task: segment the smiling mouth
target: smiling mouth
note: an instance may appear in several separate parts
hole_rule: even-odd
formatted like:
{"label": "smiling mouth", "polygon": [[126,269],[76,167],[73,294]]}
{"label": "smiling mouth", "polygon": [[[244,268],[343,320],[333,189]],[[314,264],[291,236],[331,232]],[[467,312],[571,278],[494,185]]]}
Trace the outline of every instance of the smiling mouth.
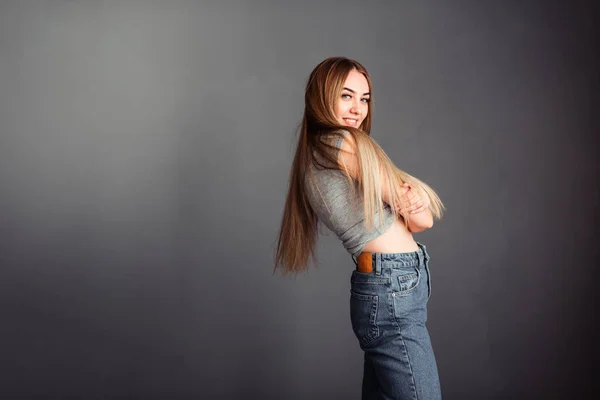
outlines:
{"label": "smiling mouth", "polygon": [[357,119],[347,118],[343,118],[344,122],[349,125],[352,126],[357,126],[355,125],[359,122],[358,121]]}

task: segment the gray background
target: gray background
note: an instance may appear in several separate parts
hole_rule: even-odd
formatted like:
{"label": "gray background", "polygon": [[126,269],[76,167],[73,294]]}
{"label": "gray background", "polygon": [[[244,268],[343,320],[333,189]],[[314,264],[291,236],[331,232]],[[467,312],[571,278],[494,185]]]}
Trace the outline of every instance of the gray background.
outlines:
{"label": "gray background", "polygon": [[230,2],[113,0],[109,1],[11,1],[0,4],[0,353],[0,398],[139,399],[359,399],[363,358],[350,327],[348,305],[351,260],[333,235],[324,231],[318,246],[319,265],[303,275],[283,278],[272,274],[272,259],[303,102],[303,89],[310,70],[326,56],[343,55],[362,61],[372,75],[375,108],[372,134],[398,166],[433,185],[449,209],[444,219],[415,238],[427,245],[432,257],[433,287],[428,324],[437,356],[444,399],[481,399],[588,398],[594,376],[596,301],[592,291],[598,251],[598,66],[591,2],[451,1]]}

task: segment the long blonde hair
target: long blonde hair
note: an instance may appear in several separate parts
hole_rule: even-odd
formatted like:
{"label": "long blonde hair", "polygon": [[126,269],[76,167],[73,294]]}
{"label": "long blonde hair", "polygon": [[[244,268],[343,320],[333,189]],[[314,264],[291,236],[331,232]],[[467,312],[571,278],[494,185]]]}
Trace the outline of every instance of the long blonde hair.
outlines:
{"label": "long blonde hair", "polygon": [[[366,228],[373,227],[375,213],[379,211],[379,216],[383,215],[382,189],[386,186],[389,204],[394,205],[403,204],[402,195],[402,184],[407,182],[422,195],[427,194],[431,201],[431,212],[436,219],[441,218],[444,206],[435,191],[423,182],[396,167],[383,150],[370,136],[372,108],[372,102],[368,102],[368,113],[358,129],[353,127],[343,126],[336,120],[334,108],[340,97],[346,79],[351,70],[355,70],[364,75],[370,88],[372,87],[370,78],[365,68],[356,61],[341,57],[332,57],[324,60],[313,69],[306,85],[304,114],[300,128],[296,150],[290,173],[288,190],[275,253],[275,269],[282,268],[284,273],[305,271],[308,267],[309,258],[316,263],[315,246],[318,235],[318,218],[311,206],[304,189],[305,176],[311,172],[309,166],[313,163],[327,169],[340,169],[338,162],[331,150],[335,148],[325,139],[325,135],[342,135],[341,131],[348,131],[356,144],[354,151],[357,157],[358,171],[358,190],[362,190]],[[395,217],[401,216],[395,205],[390,208]],[[349,179],[352,179],[345,165],[341,169]],[[316,160],[315,153],[319,155],[324,162]]]}

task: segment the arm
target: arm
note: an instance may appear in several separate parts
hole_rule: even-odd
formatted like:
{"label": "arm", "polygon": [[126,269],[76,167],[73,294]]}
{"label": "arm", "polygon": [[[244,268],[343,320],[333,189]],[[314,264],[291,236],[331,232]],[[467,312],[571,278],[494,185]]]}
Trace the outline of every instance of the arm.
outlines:
{"label": "arm", "polygon": [[434,225],[433,216],[429,207],[430,203],[429,198],[425,192],[425,198],[423,199],[413,192],[409,185],[405,183],[404,187],[407,188],[405,195],[407,197],[409,205],[407,209],[402,213],[408,220],[408,228],[410,232],[420,232],[430,228]]}
{"label": "arm", "polygon": [[[429,197],[425,194],[426,198],[422,199],[415,191],[413,191],[409,184],[405,183],[403,188],[406,204],[405,209],[401,209],[400,205],[396,206],[403,218],[408,218],[408,228],[410,232],[420,232],[433,226],[433,217],[429,207],[430,202]],[[345,165],[351,177],[358,180],[359,170],[355,149],[356,143],[351,135],[346,135],[342,143],[338,158],[338,162],[342,170]],[[386,203],[391,204],[389,200],[390,197],[387,191],[387,182],[382,175],[382,198]]]}

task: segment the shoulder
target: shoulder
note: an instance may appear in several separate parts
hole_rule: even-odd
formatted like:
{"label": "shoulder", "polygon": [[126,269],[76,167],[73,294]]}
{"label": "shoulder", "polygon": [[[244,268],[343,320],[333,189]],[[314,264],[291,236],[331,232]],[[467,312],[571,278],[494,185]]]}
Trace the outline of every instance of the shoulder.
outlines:
{"label": "shoulder", "polygon": [[339,145],[338,147],[342,150],[346,152],[355,153],[356,141],[353,135],[351,135],[349,131],[343,130],[341,130],[337,132],[340,133],[344,136],[337,136],[340,138],[339,141]]}
{"label": "shoulder", "polygon": [[325,133],[321,136],[321,140],[327,141],[327,142],[340,140],[339,141],[341,142],[344,138],[351,136],[349,132],[346,130],[338,129],[340,130],[335,130]]}
{"label": "shoulder", "polygon": [[356,146],[357,146],[355,138],[347,131],[342,131],[343,135],[340,139],[340,145],[338,146],[340,150],[338,154],[338,165],[341,170],[345,170],[352,177],[356,178],[358,175],[358,164]]}

